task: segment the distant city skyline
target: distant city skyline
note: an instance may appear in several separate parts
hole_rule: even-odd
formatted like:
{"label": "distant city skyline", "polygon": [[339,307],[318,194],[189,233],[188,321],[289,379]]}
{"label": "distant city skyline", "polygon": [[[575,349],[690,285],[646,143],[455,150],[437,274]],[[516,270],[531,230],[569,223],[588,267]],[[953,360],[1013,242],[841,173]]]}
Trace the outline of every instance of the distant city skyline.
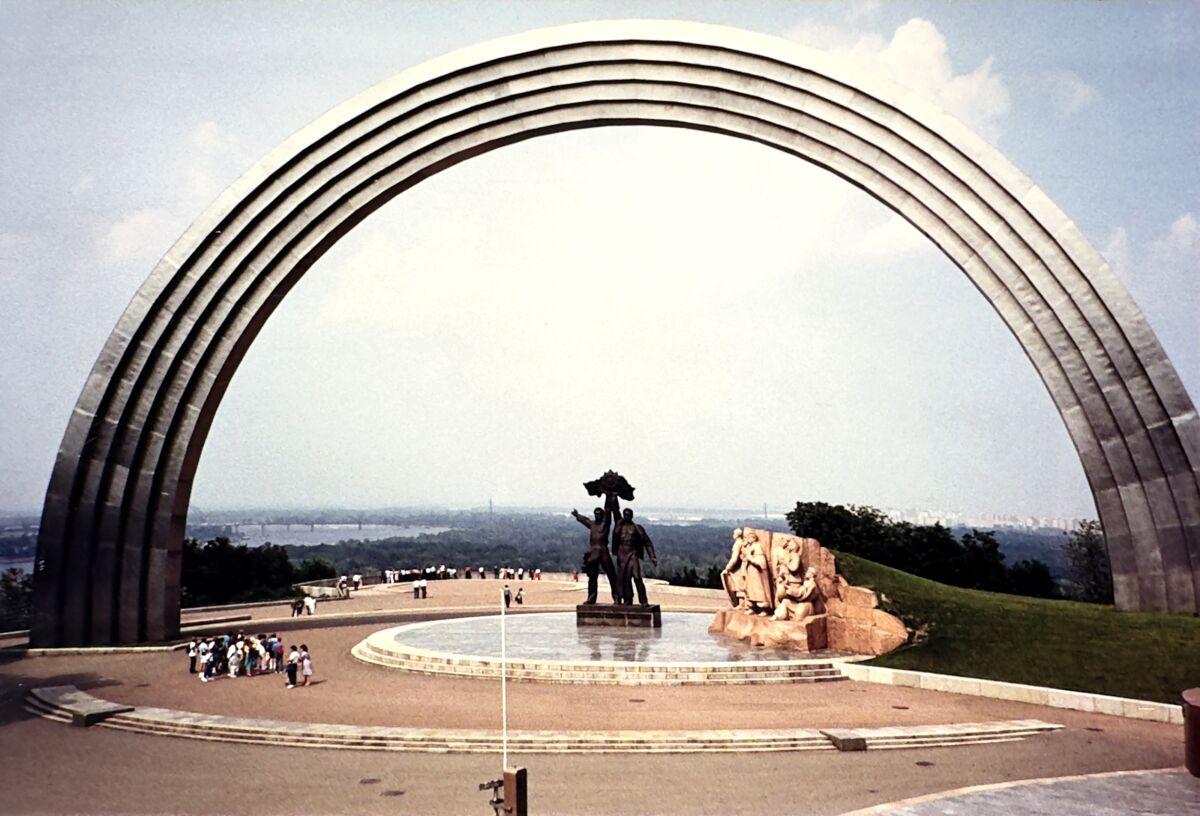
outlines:
{"label": "distant city skyline", "polygon": [[[961,273],[910,225],[854,187],[794,158],[713,134],[650,128],[607,128],[539,138],[476,158],[417,185],[369,218],[315,265],[268,323],[231,383],[203,453],[192,498],[195,508],[250,505],[582,506],[579,483],[612,466],[627,474],[649,506],[791,507],[799,500],[1048,519],[1096,517],[1078,457],[1045,388],[1001,322]],[[66,420],[104,340],[151,267],[221,190],[282,140],[330,107],[400,70],[457,48],[527,29],[579,20],[636,16],[696,19],[760,31],[840,53],[920,92],[989,140],[1048,193],[1113,265],[1154,328],[1195,400],[1200,384],[1200,10],[1192,3],[673,3],[593,2],[273,4],[137,4],[13,3],[0,5],[0,174],[0,510],[37,515]]]}
{"label": "distant city skyline", "polygon": [[[391,523],[366,519],[396,514],[397,522],[406,512],[417,516],[427,513],[480,513],[485,512],[567,516],[567,512],[557,507],[543,506],[468,504],[460,506],[443,505],[379,507],[193,507],[188,526],[232,524],[277,526],[313,524],[320,527],[345,527],[357,524],[353,514],[363,514],[358,526],[386,525]],[[1088,517],[1045,517],[1009,513],[952,509],[875,507],[893,521],[917,524],[987,528],[998,527],[1072,530]],[[674,507],[652,506],[634,508],[637,517],[656,522],[681,522],[720,519],[746,520],[760,518],[781,521],[793,509],[793,505],[785,508],[711,507]],[[32,521],[36,527],[37,513],[0,511],[0,532],[10,532],[22,526],[14,523],[18,519]],[[296,520],[290,522],[278,519],[275,514],[295,514]],[[322,515],[333,515],[339,521],[319,520]]]}

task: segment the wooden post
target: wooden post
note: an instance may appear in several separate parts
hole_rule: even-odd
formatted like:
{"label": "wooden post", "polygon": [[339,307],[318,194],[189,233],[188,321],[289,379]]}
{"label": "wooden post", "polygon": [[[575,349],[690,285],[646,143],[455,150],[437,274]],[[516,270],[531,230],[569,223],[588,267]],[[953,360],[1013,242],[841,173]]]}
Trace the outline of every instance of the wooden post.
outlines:
{"label": "wooden post", "polygon": [[504,768],[503,784],[504,798],[503,813],[507,816],[528,816],[527,799],[527,769],[523,767]]}
{"label": "wooden post", "polygon": [[1193,688],[1183,692],[1184,732],[1184,745],[1185,765],[1187,769],[1193,776],[1200,777],[1200,688]]}

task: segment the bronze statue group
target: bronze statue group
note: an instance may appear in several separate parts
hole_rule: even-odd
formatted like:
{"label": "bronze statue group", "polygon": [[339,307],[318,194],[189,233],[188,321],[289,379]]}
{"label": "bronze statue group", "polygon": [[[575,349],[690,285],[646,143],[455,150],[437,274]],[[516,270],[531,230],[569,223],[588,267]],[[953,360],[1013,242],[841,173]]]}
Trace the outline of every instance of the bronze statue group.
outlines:
{"label": "bronze statue group", "polygon": [[[604,508],[595,507],[593,519],[589,519],[573,509],[570,514],[589,530],[589,547],[584,556],[583,568],[588,578],[588,592],[585,604],[595,604],[597,600],[599,572],[603,571],[608,578],[614,604],[632,605],[635,586],[641,606],[649,604],[639,562],[648,556],[652,564],[657,565],[656,554],[652,543],[644,528],[633,521],[633,512],[627,508],[622,512],[619,499],[633,500],[633,489],[623,477],[610,470],[597,480],[584,484],[590,495],[605,496]],[[616,566],[610,554],[610,545],[612,555],[616,555]]]}

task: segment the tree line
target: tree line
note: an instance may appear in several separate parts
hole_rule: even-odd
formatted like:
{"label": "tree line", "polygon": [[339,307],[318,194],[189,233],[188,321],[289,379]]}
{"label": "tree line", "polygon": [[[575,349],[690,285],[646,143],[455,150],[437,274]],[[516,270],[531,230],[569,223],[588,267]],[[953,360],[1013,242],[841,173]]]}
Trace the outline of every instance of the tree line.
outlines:
{"label": "tree line", "polygon": [[255,547],[233,543],[227,538],[219,537],[202,543],[194,538],[185,541],[182,558],[182,606],[187,607],[281,599],[293,597],[293,584],[337,576],[333,566],[318,559],[308,558],[294,562],[285,549],[271,544]]}
{"label": "tree line", "polygon": [[1054,580],[1047,564],[1039,559],[1024,559],[1007,566],[994,532],[972,529],[958,537],[943,525],[916,525],[906,522],[895,522],[873,507],[832,505],[821,502],[799,502],[787,516],[789,526],[796,535],[814,538],[831,549],[849,553],[932,580],[959,587],[1045,598],[1067,597],[1098,603],[1112,603],[1111,574],[1099,522],[1082,522],[1062,543],[1068,566],[1069,579],[1061,583]]}

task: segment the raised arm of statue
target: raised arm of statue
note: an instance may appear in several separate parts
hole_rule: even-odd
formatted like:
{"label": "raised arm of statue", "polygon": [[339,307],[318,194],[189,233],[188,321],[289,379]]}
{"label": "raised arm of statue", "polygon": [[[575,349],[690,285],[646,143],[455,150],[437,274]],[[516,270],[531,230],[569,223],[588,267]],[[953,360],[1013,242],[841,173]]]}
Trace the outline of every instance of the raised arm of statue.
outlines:
{"label": "raised arm of statue", "polygon": [[592,527],[592,522],[581,514],[575,509],[573,509],[570,514],[581,524],[589,529]]}
{"label": "raised arm of statue", "polygon": [[619,499],[615,493],[606,493],[604,527],[605,534],[607,535],[612,526],[620,517]]}

